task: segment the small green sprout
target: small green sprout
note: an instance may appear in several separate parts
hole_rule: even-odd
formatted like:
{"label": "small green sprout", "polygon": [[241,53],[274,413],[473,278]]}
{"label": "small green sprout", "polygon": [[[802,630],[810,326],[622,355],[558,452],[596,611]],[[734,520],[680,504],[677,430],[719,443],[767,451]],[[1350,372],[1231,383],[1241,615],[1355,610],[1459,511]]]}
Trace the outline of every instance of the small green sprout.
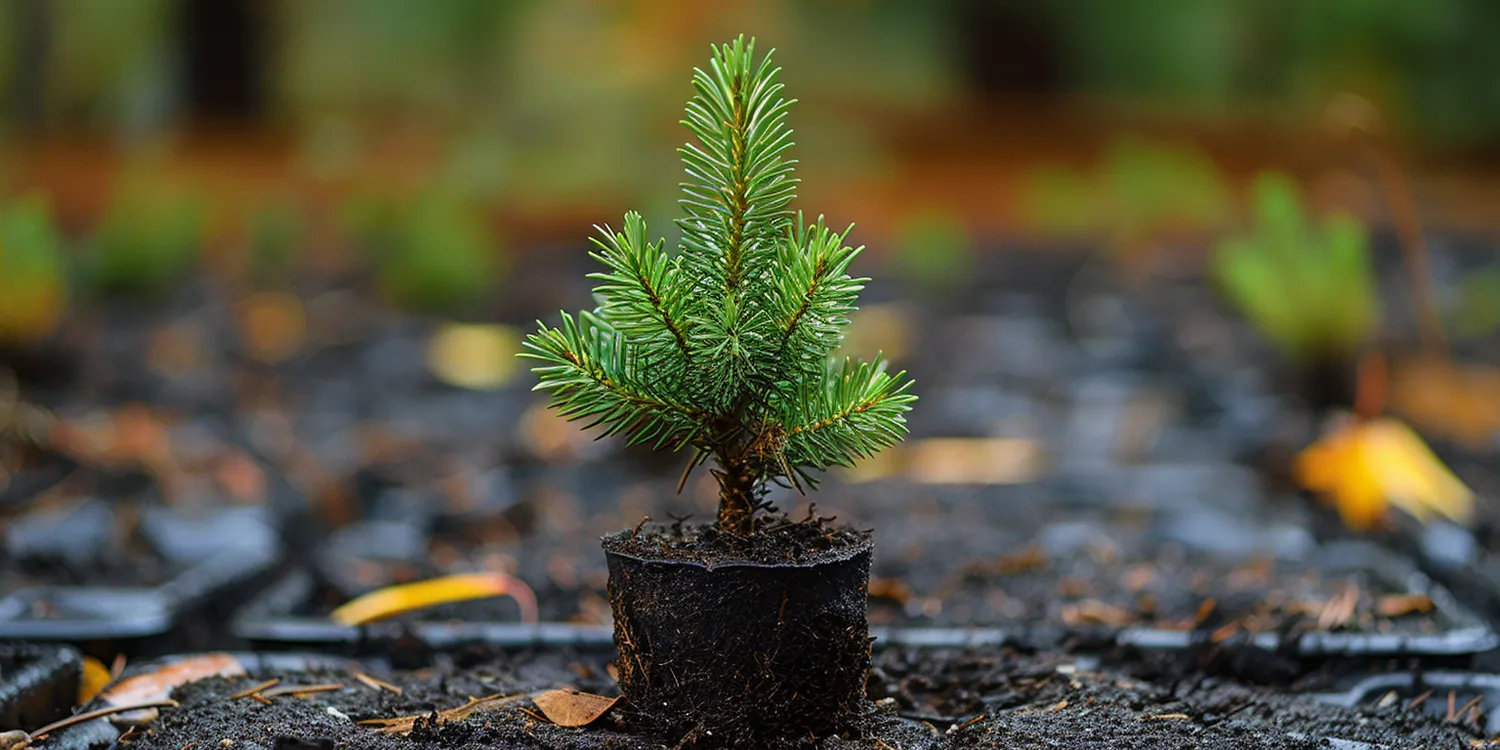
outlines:
{"label": "small green sprout", "polygon": [[0,212],[0,342],[15,344],[31,342],[51,334],[57,327],[67,305],[68,291],[62,243],[47,202],[39,196],[29,196]]}
{"label": "small green sprout", "polygon": [[204,231],[204,209],[199,201],[184,193],[132,185],[117,193],[95,235],[87,276],[90,286],[99,292],[148,298],[163,296],[182,280],[195,261],[202,246]]}
{"label": "small green sprout", "polygon": [[695,450],[683,476],[712,457],[719,486],[718,530],[738,536],[752,535],[769,481],[815,486],[813,471],[851,464],[901,440],[913,396],[904,373],[889,375],[884,362],[832,361],[865,280],[847,273],[861,250],[845,244],[848,233],[831,230],[821,218],[809,222],[791,208],[797,181],[787,152],[793,143],[785,119],[790,106],[769,55],[756,60],[753,41],[741,39],[714,49],[708,70],[696,69],[684,123],[697,139],[679,149],[688,179],[682,186],[681,246],[669,251],[664,240],[651,241],[645,220],[637,212],[626,213],[621,232],[603,228],[594,256],[605,268],[595,275],[597,308],[575,316],[564,313],[559,327],[543,326],[528,338],[525,355],[542,362],[533,369],[561,413],[658,448]]}
{"label": "small green sprout", "polygon": [[1224,239],[1217,248],[1213,268],[1219,284],[1257,329],[1289,358],[1303,364],[1351,356],[1378,326],[1379,311],[1366,231],[1355,217],[1342,213],[1331,215],[1317,227],[1307,215],[1296,181],[1282,172],[1263,172],[1253,184],[1255,225],[1251,233]]}

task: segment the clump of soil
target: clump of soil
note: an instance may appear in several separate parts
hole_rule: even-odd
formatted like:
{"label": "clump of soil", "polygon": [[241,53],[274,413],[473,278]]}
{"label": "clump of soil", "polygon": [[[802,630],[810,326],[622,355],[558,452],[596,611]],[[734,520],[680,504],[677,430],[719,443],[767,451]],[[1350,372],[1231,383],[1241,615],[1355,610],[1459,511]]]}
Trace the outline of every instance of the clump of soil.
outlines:
{"label": "clump of soil", "polygon": [[764,520],[757,534],[739,538],[708,526],[671,525],[620,533],[605,540],[619,682],[626,697],[641,708],[638,725],[670,740],[716,747],[775,747],[810,737],[826,737],[848,731],[865,706],[863,684],[870,660],[867,597],[872,542],[869,535],[829,526],[813,514],[798,523],[776,515]]}
{"label": "clump of soil", "polygon": [[870,533],[830,524],[828,519],[811,514],[805,520],[794,520],[782,514],[772,514],[757,518],[757,533],[748,537],[721,532],[716,526],[680,523],[670,524],[645,524],[640,528],[608,536],[602,541],[605,551],[639,558],[701,563],[710,567],[721,564],[784,565],[811,565],[841,555],[852,549],[869,548],[872,543]]}

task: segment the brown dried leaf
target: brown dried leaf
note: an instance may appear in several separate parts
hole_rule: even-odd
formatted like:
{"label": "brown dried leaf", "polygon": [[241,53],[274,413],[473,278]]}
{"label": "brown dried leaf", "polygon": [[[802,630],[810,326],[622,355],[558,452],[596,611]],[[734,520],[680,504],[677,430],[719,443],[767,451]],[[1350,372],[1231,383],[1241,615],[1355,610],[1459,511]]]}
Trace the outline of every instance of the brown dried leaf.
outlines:
{"label": "brown dried leaf", "polygon": [[874,578],[869,581],[868,593],[871,598],[889,599],[903,605],[912,597],[913,593],[909,585],[899,579],[893,578]]}
{"label": "brown dried leaf", "polygon": [[619,701],[619,697],[611,698],[567,689],[554,689],[536,696],[533,701],[547,719],[558,726],[569,727],[581,727],[596,721]]}
{"label": "brown dried leaf", "polygon": [[1134,614],[1125,609],[1096,600],[1086,599],[1073,604],[1062,606],[1061,614],[1064,623],[1071,626],[1092,625],[1105,625],[1115,627],[1129,626],[1136,618]]}
{"label": "brown dried leaf", "polygon": [[1356,612],[1359,594],[1359,589],[1353,583],[1345,585],[1339,592],[1325,602],[1317,617],[1317,625],[1320,630],[1332,630],[1345,625],[1352,621]]}
{"label": "brown dried leaf", "polygon": [[1386,595],[1378,598],[1375,607],[1377,614],[1382,617],[1393,618],[1413,614],[1429,613],[1434,609],[1434,603],[1426,594],[1405,594],[1403,595]]}

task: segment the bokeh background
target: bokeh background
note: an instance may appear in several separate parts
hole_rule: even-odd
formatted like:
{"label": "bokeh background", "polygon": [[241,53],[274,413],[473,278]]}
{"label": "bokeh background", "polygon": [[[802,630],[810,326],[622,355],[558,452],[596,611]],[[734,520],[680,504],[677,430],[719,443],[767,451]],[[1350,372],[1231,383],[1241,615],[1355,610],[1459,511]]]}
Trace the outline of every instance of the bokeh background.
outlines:
{"label": "bokeh background", "polygon": [[[672,210],[679,109],[690,92],[687,71],[705,58],[708,45],[744,31],[777,48],[795,108],[805,204],[883,236],[916,214],[943,210],[978,230],[1056,228],[1041,168],[1059,165],[1085,170],[1105,160],[1122,135],[1143,134],[1201,150],[1230,182],[1268,163],[1294,169],[1322,188],[1322,199],[1373,213],[1380,207],[1333,148],[1349,118],[1378,117],[1381,134],[1400,146],[1423,183],[1423,208],[1432,222],[1484,223],[1495,195],[1487,169],[1500,146],[1499,9],[1485,0],[1145,1],[835,0],[699,3],[683,2],[330,0],[319,4],[262,0],[9,0],[0,11],[0,89],[5,95],[3,175],[11,192],[40,188],[74,227],[86,228],[126,174],[182,185],[209,203],[212,236],[232,232],[262,202],[289,198],[328,210],[349,194],[408,194],[439,187],[482,205],[517,252],[536,241],[571,240],[590,224],[635,205],[656,216]],[[1081,205],[1069,209],[1075,223],[1107,222]],[[1348,95],[1370,107],[1349,114]]]}

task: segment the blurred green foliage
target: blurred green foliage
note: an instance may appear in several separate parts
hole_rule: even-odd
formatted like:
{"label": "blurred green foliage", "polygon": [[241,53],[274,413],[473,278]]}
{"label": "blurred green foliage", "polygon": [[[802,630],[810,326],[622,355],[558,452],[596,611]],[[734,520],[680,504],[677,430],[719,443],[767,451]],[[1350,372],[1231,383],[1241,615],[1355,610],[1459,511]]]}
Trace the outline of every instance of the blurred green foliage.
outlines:
{"label": "blurred green foliage", "polygon": [[99,293],[151,298],[166,296],[184,278],[197,259],[203,243],[206,212],[201,201],[185,191],[137,178],[120,187],[95,233],[86,271],[88,285]]}
{"label": "blurred green foliage", "polygon": [[1291,359],[1303,363],[1349,355],[1365,342],[1378,325],[1379,307],[1365,228],[1354,216],[1334,213],[1318,225],[1307,214],[1297,182],[1288,174],[1267,171],[1257,176],[1253,186],[1254,226],[1250,233],[1224,238],[1216,249],[1213,271],[1219,284],[1257,330]]}
{"label": "blurred green foliage", "polygon": [[1494,86],[1494,71],[1500,70],[1500,4],[1487,0],[1145,0],[1124,3],[1113,0],[1030,0],[1029,7],[1057,32],[1072,89],[1132,99],[1145,97],[1211,114],[1231,114],[1249,104],[1284,103],[1311,117],[1320,112],[1333,94],[1348,90],[1374,101],[1405,130],[1442,143],[1494,142],[1500,131],[1500,87]]}
{"label": "blurred green foliage", "polygon": [[1175,232],[1209,232],[1225,226],[1233,213],[1232,194],[1225,178],[1208,156],[1193,146],[1123,134],[1112,141],[1098,167],[1089,173],[1056,164],[1037,168],[1024,179],[1022,205],[1029,223],[1048,233],[1069,236],[1105,235],[1113,239],[1116,249],[1129,250],[1159,234]]}
{"label": "blurred green foliage", "polygon": [[[270,84],[277,116],[307,126],[327,118],[385,116],[466,128],[489,128],[529,147],[517,159],[539,150],[562,161],[558,189],[580,180],[631,180],[632,173],[606,168],[574,175],[605,151],[612,169],[644,158],[627,148],[633,135],[658,132],[653,125],[687,89],[682,70],[713,40],[734,29],[754,29],[781,49],[791,92],[834,110],[873,105],[908,109],[957,102],[969,48],[986,30],[966,27],[973,5],[990,3],[1028,18],[1045,65],[1058,67],[1063,91],[1151,101],[1218,115],[1275,102],[1315,116],[1335,92],[1352,91],[1376,102],[1405,129],[1445,143],[1491,142],[1500,136],[1500,87],[1493,86],[1493,71],[1500,70],[1500,4],[1489,0],[998,0],[761,0],[705,4],[679,0],[606,4],[592,0],[318,0],[271,0],[256,4],[271,25]],[[159,124],[172,114],[180,55],[174,45],[177,3],[172,0],[39,0],[52,10],[47,29],[25,28],[19,1],[0,5],[0,48],[13,49],[23,34],[49,33],[49,61],[43,74],[52,116],[97,124]],[[576,115],[610,110],[612,126],[589,140]],[[0,87],[26,73],[0,54]]]}
{"label": "blurred green foliage", "polygon": [[919,293],[930,298],[942,297],[960,287],[973,271],[973,241],[968,227],[962,218],[950,211],[932,208],[918,211],[906,217],[898,226],[895,240],[894,271],[897,277],[910,281]]}
{"label": "blurred green foliage", "polygon": [[1453,297],[1454,303],[1448,323],[1451,332],[1456,338],[1468,340],[1488,336],[1500,329],[1500,268],[1489,267],[1468,273],[1462,278]]}
{"label": "blurred green foliage", "polygon": [[499,280],[503,272],[503,256],[497,241],[478,208],[447,190],[429,189],[404,206],[377,198],[361,198],[350,205],[345,213],[352,232],[369,254],[380,291],[390,301],[405,310],[436,314],[461,314],[479,303]]}
{"label": "blurred green foliage", "polygon": [[261,287],[281,286],[289,282],[306,235],[305,218],[296,204],[290,201],[281,201],[262,206],[251,215],[246,238],[247,250],[247,271],[251,282]]}
{"label": "blurred green foliage", "polygon": [[67,303],[66,263],[63,254],[63,244],[47,202],[38,196],[27,196],[0,211],[0,341],[9,343],[29,341],[47,335],[56,328]]}

